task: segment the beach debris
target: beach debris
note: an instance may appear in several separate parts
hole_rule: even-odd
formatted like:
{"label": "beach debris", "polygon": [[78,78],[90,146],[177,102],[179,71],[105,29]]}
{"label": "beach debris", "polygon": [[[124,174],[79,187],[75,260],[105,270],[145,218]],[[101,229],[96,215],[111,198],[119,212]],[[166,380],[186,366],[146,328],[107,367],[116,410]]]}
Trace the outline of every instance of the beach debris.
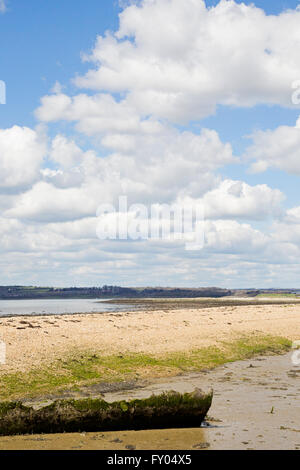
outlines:
{"label": "beach debris", "polygon": [[207,442],[202,442],[204,443],[200,443],[193,445],[193,449],[201,450],[206,449],[210,447],[210,444]]}

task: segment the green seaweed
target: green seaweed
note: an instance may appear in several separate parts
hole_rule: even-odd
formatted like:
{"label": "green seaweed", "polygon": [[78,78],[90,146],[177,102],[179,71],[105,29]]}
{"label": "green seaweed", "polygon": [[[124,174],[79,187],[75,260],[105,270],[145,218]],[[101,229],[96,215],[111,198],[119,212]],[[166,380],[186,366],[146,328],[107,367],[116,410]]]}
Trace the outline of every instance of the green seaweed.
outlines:
{"label": "green seaweed", "polygon": [[42,408],[25,407],[19,402],[8,402],[0,404],[0,435],[5,435],[74,432],[85,431],[89,432],[98,431],[153,429],[199,426],[204,419],[211,405],[212,399],[212,393],[204,395],[197,388],[194,392],[182,394],[175,392],[169,392],[143,399],[108,403],[101,399],[63,400],[57,400],[51,404]]}
{"label": "green seaweed", "polygon": [[102,382],[117,382],[140,379],[144,377],[174,375],[186,372],[213,368],[228,362],[247,359],[257,355],[284,353],[291,349],[292,342],[285,338],[265,335],[252,335],[246,337],[238,338],[230,342],[220,342],[218,346],[212,346],[186,352],[179,352],[153,356],[145,354],[131,354],[102,356],[98,351],[91,351],[75,352],[72,357],[65,357],[49,365],[45,365],[38,369],[31,370],[27,372],[4,373],[0,374],[0,400],[39,396],[66,389]]}
{"label": "green seaweed", "polygon": [[20,402],[3,402],[1,403],[0,404],[0,418],[5,416],[10,412],[14,410],[21,410],[23,411],[29,409]]}

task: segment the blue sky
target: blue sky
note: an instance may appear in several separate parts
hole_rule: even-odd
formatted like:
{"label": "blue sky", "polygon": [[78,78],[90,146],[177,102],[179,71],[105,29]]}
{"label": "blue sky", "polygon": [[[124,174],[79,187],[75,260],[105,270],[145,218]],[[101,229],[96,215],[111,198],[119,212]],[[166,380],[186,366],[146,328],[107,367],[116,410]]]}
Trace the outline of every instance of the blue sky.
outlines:
{"label": "blue sky", "polygon": [[86,51],[92,48],[97,34],[102,34],[108,29],[115,29],[118,24],[118,16],[119,8],[117,2],[107,0],[102,2],[95,0],[89,1],[89,8],[85,1],[55,0],[50,2],[35,0],[30,1],[30,5],[22,0],[10,0],[7,4],[8,11],[0,17],[1,26],[0,31],[0,42],[6,46],[1,48],[1,79],[7,82],[7,106],[0,114],[0,124],[4,126],[12,125],[16,122],[21,125],[33,125],[35,121],[33,115],[33,111],[38,105],[40,98],[50,90],[56,80],[69,84],[70,78],[77,73],[82,73],[86,68],[80,60],[80,51]]}
{"label": "blue sky", "polygon": [[[295,260],[300,246],[299,169],[297,150],[299,106],[291,105],[292,82],[300,78],[300,61],[297,56],[298,1],[206,1],[206,8],[201,0],[186,0],[187,10],[176,0],[139,1],[130,5],[113,1],[27,0],[6,0],[6,11],[0,14],[0,77],[7,85],[7,104],[0,106],[0,169],[3,175],[0,206],[4,252],[1,283],[84,285],[107,283],[130,285],[156,284],[158,272],[163,285],[219,285],[231,287],[255,286],[276,287],[300,283],[300,268]],[[135,203],[171,203],[188,197],[207,204],[208,246],[198,254],[196,267],[182,247],[156,246],[150,243],[102,243],[93,236],[97,205],[104,201],[114,202],[126,183],[130,189],[128,198]],[[83,61],[82,54],[92,54],[103,59]],[[195,23],[189,32],[188,17],[194,9]],[[160,66],[152,76],[147,67],[151,63]],[[187,84],[192,69],[198,79]],[[202,77],[209,77],[210,83],[201,85]],[[204,48],[198,38],[198,31],[202,31]],[[165,187],[161,192],[158,188],[159,179]],[[16,185],[10,182],[15,170]],[[221,29],[214,27],[221,17]],[[150,152],[155,160],[143,156]],[[282,35],[282,42],[277,38],[276,31]],[[266,15],[274,15],[274,24]],[[282,12],[291,9],[289,17]],[[167,156],[174,155],[172,164]],[[155,175],[161,165],[161,175]],[[177,272],[174,265],[182,266]]]}

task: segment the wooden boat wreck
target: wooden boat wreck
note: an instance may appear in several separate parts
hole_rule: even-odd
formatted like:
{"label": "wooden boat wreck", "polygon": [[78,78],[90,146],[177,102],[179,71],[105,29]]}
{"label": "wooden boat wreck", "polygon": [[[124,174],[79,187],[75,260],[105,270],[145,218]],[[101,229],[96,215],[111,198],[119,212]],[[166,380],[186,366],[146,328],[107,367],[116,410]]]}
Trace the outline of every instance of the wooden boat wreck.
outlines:
{"label": "wooden boat wreck", "polygon": [[198,388],[194,392],[181,394],[177,392],[166,392],[159,395],[153,395],[146,399],[137,399],[130,401],[120,401],[109,403],[101,399],[58,400],[47,406],[37,409],[33,407],[24,406],[21,402],[6,402],[0,403],[0,435],[41,434],[61,433],[66,432],[91,432],[150,429],[183,428],[199,427],[204,419],[212,403],[212,392],[204,395]]}

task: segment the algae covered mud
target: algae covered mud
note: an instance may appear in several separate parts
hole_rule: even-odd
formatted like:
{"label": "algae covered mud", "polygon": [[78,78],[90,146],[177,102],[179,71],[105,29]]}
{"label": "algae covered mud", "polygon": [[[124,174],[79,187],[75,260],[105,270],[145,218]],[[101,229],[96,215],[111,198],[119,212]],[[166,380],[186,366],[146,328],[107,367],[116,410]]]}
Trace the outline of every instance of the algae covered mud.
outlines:
{"label": "algae covered mud", "polygon": [[37,408],[25,406],[20,402],[12,402],[0,403],[0,434],[5,436],[23,434],[50,433],[79,432],[83,430],[87,432],[111,431],[174,428],[184,428],[200,426],[204,419],[211,405],[212,399],[212,393],[204,395],[198,388],[191,393],[167,392],[144,399],[137,399],[129,401],[119,401],[108,403],[102,399],[58,400],[47,406]]}
{"label": "algae covered mud", "polygon": [[145,398],[152,394],[159,394],[161,390],[172,389],[181,393],[187,393],[199,386],[204,390],[214,387],[214,397],[205,422],[201,427],[173,429],[130,431],[98,432],[88,433],[83,428],[81,433],[45,434],[5,437],[0,437],[0,449],[6,450],[15,449],[73,450],[98,449],[116,450],[151,449],[164,450],[241,449],[246,450],[281,449],[295,450],[300,449],[300,416],[299,405],[300,383],[300,367],[292,364],[291,353],[278,356],[257,357],[248,360],[225,364],[217,369],[170,378],[157,380],[143,388],[103,394],[105,401],[110,402]]}

